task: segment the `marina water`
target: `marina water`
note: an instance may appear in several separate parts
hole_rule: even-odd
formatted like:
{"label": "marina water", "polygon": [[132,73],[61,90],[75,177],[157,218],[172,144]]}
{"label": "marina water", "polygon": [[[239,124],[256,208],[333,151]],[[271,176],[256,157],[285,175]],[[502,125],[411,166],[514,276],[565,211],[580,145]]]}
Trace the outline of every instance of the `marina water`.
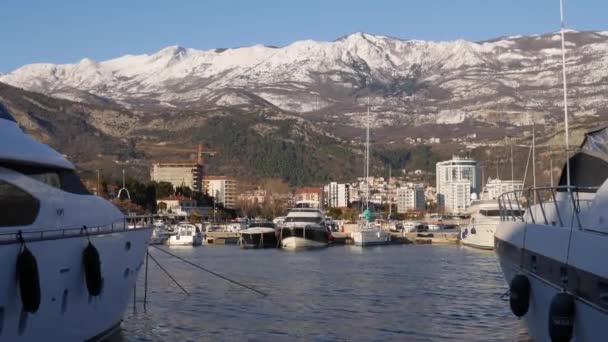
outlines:
{"label": "marina water", "polygon": [[294,253],[277,250],[244,250],[228,246],[207,246],[199,248],[172,248],[171,252],[266,292],[268,296],[264,297],[209,275],[151,248],[150,252],[192,295],[186,296],[150,261],[149,270],[147,311],[143,311],[143,271],[138,282],[136,313],[130,307],[117,341],[290,340],[325,341],[355,340],[448,341],[519,341],[527,339],[523,326],[510,312],[508,304],[500,297],[507,289],[493,253],[458,246],[396,245],[392,246],[365,248],[349,246]]}

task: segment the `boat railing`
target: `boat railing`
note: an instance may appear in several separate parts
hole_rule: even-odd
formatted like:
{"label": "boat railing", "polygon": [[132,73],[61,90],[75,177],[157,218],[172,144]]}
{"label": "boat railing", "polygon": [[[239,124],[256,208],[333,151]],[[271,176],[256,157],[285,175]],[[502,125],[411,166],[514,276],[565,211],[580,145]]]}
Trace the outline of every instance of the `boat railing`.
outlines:
{"label": "boat railing", "polygon": [[8,233],[0,233],[0,245],[36,241],[54,240],[59,239],[86,236],[91,236],[105,234],[121,232],[133,230],[144,229],[152,227],[153,221],[153,217],[148,215],[146,216],[128,216],[105,225],[95,226],[83,226],[79,227],[55,229],[37,230],[21,230]]}
{"label": "boat railing", "polygon": [[569,228],[585,229],[582,224],[580,215],[582,206],[591,204],[591,200],[579,198],[581,193],[595,193],[599,187],[557,186],[551,187],[541,187],[518,190],[502,193],[498,198],[498,202],[501,221],[516,221],[535,224]]}

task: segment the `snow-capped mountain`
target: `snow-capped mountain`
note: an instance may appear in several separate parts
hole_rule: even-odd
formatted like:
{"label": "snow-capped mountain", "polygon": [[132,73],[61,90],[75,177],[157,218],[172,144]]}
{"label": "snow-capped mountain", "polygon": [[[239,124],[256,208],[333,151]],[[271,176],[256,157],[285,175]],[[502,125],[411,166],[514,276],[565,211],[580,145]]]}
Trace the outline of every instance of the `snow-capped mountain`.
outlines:
{"label": "snow-capped mountain", "polygon": [[[457,41],[445,42],[400,39],[363,33],[354,33],[332,42],[300,41],[281,48],[258,45],[250,47],[201,51],[175,46],[165,48],[153,54],[130,55],[99,62],[86,58],[75,64],[30,64],[0,77],[0,82],[57,97],[89,103],[115,102],[134,109],[209,109],[234,106],[245,108],[267,106],[322,121],[360,125],[366,95],[371,94],[376,126],[389,126],[412,124],[457,124],[468,120],[519,125],[529,124],[531,116],[537,123],[550,122],[561,106],[561,64],[560,37],[557,32],[543,35],[506,37],[484,42]],[[583,32],[569,31],[566,36],[567,46],[568,79],[572,95],[570,104],[574,116],[598,116],[606,118],[608,105],[608,32]]]}

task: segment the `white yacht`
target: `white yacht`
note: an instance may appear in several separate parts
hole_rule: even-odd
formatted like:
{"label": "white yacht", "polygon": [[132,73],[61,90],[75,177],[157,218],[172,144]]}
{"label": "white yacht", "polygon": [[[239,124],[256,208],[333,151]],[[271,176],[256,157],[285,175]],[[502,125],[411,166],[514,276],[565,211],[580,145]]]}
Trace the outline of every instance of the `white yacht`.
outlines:
{"label": "white yacht", "polygon": [[[568,172],[564,169],[558,186],[510,192],[500,196],[501,221],[495,235],[495,246],[506,280],[510,285],[511,307],[515,315],[525,318],[530,336],[536,341],[548,341],[559,331],[565,331],[572,335],[572,341],[604,341],[608,335],[608,271],[605,262],[608,256],[608,132],[608,127],[588,134],[581,149],[569,159],[570,169],[570,186],[567,185]],[[520,215],[516,209],[523,209]]]}
{"label": "white yacht", "polygon": [[500,222],[500,212],[498,204],[496,200],[480,200],[472,203],[469,209],[471,216],[469,224],[461,231],[460,236],[461,243],[468,246],[477,248],[491,250],[494,248],[494,236],[497,226]]}
{"label": "white yacht", "polygon": [[292,250],[308,248],[326,247],[332,239],[330,232],[324,224],[324,216],[320,210],[315,208],[292,208],[289,212],[280,228],[279,234],[280,244],[281,248]]}
{"label": "white yacht", "polygon": [[24,134],[10,115],[0,110],[0,245],[0,259],[4,266],[0,268],[0,341],[97,341],[112,335],[119,327],[143,261],[151,231],[149,226],[128,228],[123,214],[113,205],[102,198],[89,193],[76,175],[74,165],[54,150]]}
{"label": "white yacht", "polygon": [[[510,306],[513,313],[524,320],[529,334],[534,341],[569,341],[584,342],[605,341],[608,334],[608,270],[606,266],[608,239],[608,127],[587,133],[579,149],[567,159],[557,186],[508,192],[500,196],[498,200],[501,211],[501,220],[495,235],[495,248],[506,280],[510,289]],[[560,0],[562,59],[563,91],[564,95],[565,151],[569,152],[567,91],[563,15],[563,2]]]}
{"label": "white yacht", "polygon": [[200,229],[196,225],[188,223],[179,223],[175,229],[175,234],[170,236],[166,243],[171,246],[198,246],[202,245],[203,237]]}

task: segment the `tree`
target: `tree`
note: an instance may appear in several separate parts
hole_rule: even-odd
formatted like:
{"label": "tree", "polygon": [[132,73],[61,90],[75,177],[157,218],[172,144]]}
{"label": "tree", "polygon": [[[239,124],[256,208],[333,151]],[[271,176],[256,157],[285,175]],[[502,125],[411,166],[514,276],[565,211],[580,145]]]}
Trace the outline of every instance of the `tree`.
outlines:
{"label": "tree", "polygon": [[165,198],[169,197],[175,193],[175,190],[172,184],[168,182],[160,181],[162,182],[152,182],[156,190],[157,199],[158,198]]}
{"label": "tree", "polygon": [[338,208],[332,208],[329,208],[327,212],[330,217],[335,220],[339,219],[342,215],[342,210]]}

